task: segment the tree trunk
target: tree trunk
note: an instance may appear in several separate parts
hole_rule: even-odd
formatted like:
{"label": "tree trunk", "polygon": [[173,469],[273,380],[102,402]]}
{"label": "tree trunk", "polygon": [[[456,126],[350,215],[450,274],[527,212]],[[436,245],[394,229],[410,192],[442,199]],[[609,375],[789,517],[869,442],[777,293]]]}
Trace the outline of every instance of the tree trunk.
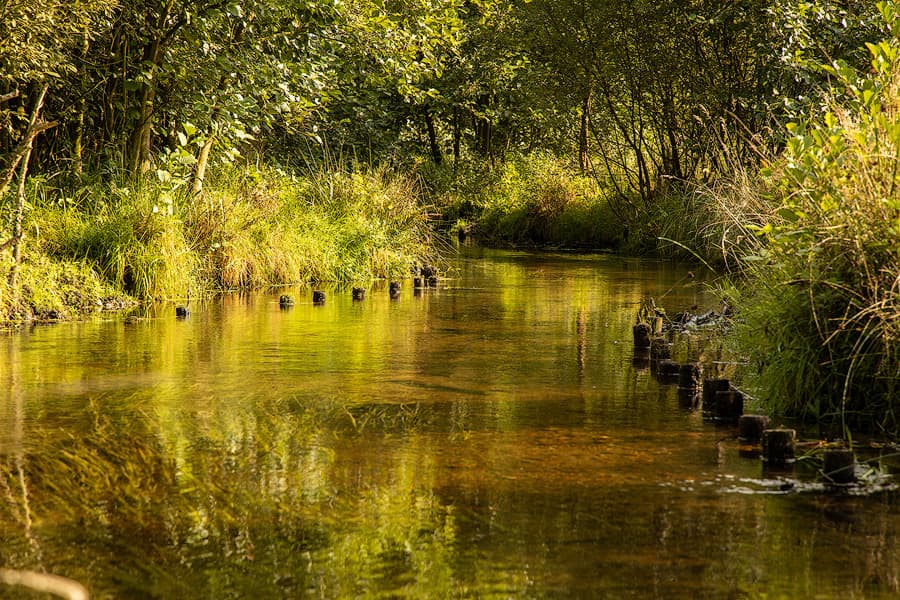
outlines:
{"label": "tree trunk", "polygon": [[[21,259],[25,199],[25,182],[34,139],[39,132],[45,130],[38,126],[39,116],[50,84],[45,83],[35,104],[23,142],[27,142],[23,155],[19,159],[20,163],[18,189],[14,222],[13,236],[10,241],[12,244],[13,264],[9,273],[9,282],[12,293],[16,294],[18,270]],[[5,185],[0,186],[0,198],[8,185],[8,181]]]}
{"label": "tree trunk", "polygon": [[460,156],[461,128],[459,110],[458,108],[454,108],[453,115],[453,163],[454,171],[457,167],[459,162]]}
{"label": "tree trunk", "polygon": [[424,115],[427,131],[429,146],[433,162],[439,166],[442,162],[442,153],[438,142],[434,120],[431,112],[427,104],[424,107]]}
{"label": "tree trunk", "polygon": [[211,134],[201,148],[198,155],[192,188],[192,194],[197,195],[202,192],[203,182],[205,178],[205,174],[209,159],[211,149],[214,143],[215,136]]}
{"label": "tree trunk", "polygon": [[579,161],[580,171],[582,175],[586,175],[590,168],[588,149],[589,134],[590,126],[591,94],[591,88],[589,83],[587,90],[583,99],[579,138]]}

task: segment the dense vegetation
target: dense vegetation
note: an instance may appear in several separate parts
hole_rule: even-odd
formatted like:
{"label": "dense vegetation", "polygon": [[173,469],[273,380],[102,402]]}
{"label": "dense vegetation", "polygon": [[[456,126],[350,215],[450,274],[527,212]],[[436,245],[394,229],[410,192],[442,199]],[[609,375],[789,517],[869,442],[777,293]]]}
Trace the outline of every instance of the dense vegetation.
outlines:
{"label": "dense vegetation", "polygon": [[432,0],[315,2],[307,0],[71,0],[20,0],[0,4],[0,240],[6,277],[0,287],[0,320],[88,305],[122,292],[142,297],[175,298],[211,289],[315,279],[350,280],[402,275],[433,251],[429,219],[476,233],[491,243],[617,248],[632,252],[687,253],[743,278],[747,349],[759,364],[771,401],[789,411],[847,415],[865,412],[885,423],[893,420],[892,392],[899,376],[894,321],[897,264],[897,21],[894,1],[771,0],[634,2],[622,0]]}

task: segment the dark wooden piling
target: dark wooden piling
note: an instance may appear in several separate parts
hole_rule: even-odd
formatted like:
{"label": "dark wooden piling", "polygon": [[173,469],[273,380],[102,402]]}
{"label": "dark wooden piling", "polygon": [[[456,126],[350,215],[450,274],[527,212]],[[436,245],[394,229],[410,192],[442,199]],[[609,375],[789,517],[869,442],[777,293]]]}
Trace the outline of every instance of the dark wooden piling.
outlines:
{"label": "dark wooden piling", "polygon": [[662,359],[657,363],[656,374],[658,379],[663,382],[674,383],[678,380],[680,365],[677,363],[669,359]]}
{"label": "dark wooden piling", "polygon": [[635,348],[633,356],[633,365],[635,369],[643,371],[649,368],[650,364],[650,352],[649,348]]}
{"label": "dark wooden piling", "polygon": [[855,473],[855,456],[852,450],[841,448],[827,449],[823,454],[823,468],[822,473],[824,477],[829,483],[846,485],[855,482],[856,478]]}
{"label": "dark wooden piling", "polygon": [[762,440],[763,456],[763,461],[771,465],[784,465],[793,462],[795,457],[796,433],[793,429],[780,429],[768,429],[763,432]]}
{"label": "dark wooden piling", "polygon": [[769,418],[764,415],[743,415],[738,419],[739,433],[739,440],[744,443],[749,444],[759,444],[762,439],[763,433],[768,426],[769,422]]}
{"label": "dark wooden piling", "polygon": [[651,366],[659,361],[671,358],[671,353],[670,346],[667,339],[663,337],[655,337],[651,340],[650,349],[650,354]]}
{"label": "dark wooden piling", "polygon": [[413,281],[414,288],[418,289],[423,287],[423,278],[421,277],[415,277],[414,276]]}
{"label": "dark wooden piling", "polygon": [[697,389],[679,387],[677,390],[678,402],[681,407],[687,409],[692,410],[698,407],[700,403],[700,394]]}
{"label": "dark wooden piling", "polygon": [[725,423],[737,423],[743,412],[743,394],[739,391],[732,389],[724,391],[717,391],[715,395],[715,400],[714,417],[717,421]]}
{"label": "dark wooden piling", "polygon": [[351,291],[352,295],[352,299],[355,301],[361,301],[365,299],[365,294],[366,292],[364,288],[360,287],[353,287]]}
{"label": "dark wooden piling", "polygon": [[646,323],[641,322],[633,326],[633,330],[634,348],[651,348],[651,327]]}
{"label": "dark wooden piling", "polygon": [[389,294],[391,299],[396,299],[400,297],[401,282],[393,281],[389,283]]}
{"label": "dark wooden piling", "polygon": [[690,390],[695,390],[700,387],[701,379],[701,370],[698,364],[692,363],[685,363],[680,365],[678,376],[679,388]]}
{"label": "dark wooden piling", "polygon": [[286,308],[294,306],[295,302],[294,298],[289,295],[281,295],[279,299],[279,304],[281,308]]}
{"label": "dark wooden piling", "polygon": [[319,305],[324,304],[326,300],[326,296],[324,291],[318,290],[313,290],[313,303]]}
{"label": "dark wooden piling", "polygon": [[437,287],[439,282],[439,277],[435,275],[430,277],[426,278],[426,283],[427,287]]}
{"label": "dark wooden piling", "polygon": [[177,308],[175,309],[176,317],[184,319],[190,315],[190,311],[188,307],[181,305],[175,307]]}
{"label": "dark wooden piling", "polygon": [[712,379],[704,379],[702,383],[702,401],[704,410],[715,413],[716,397],[716,393],[720,391],[726,391],[730,390],[730,381],[727,379],[710,378]]}

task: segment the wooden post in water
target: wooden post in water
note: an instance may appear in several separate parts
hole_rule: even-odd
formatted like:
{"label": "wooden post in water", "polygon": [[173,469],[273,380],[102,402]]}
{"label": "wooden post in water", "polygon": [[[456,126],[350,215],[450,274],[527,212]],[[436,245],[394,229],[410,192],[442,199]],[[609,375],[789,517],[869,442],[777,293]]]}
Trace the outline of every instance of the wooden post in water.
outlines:
{"label": "wooden post in water", "polygon": [[320,290],[313,290],[313,303],[317,305],[321,305],[325,303],[326,299],[325,292]]}
{"label": "wooden post in water", "polygon": [[650,351],[650,357],[651,363],[657,363],[659,361],[671,358],[671,353],[668,341],[663,337],[655,337],[651,340]]}
{"label": "wooden post in water", "polygon": [[851,484],[856,480],[855,473],[855,455],[851,449],[835,448],[826,450],[823,455],[823,475],[831,484]]}
{"label": "wooden post in water", "polygon": [[796,431],[792,429],[768,429],[763,432],[762,442],[763,452],[763,461],[770,465],[784,465],[793,462],[795,457]]}
{"label": "wooden post in water", "polygon": [[651,348],[651,327],[646,323],[641,322],[634,325],[633,330],[634,348]]}
{"label": "wooden post in water", "polygon": [[176,307],[176,317],[183,319],[188,317],[190,315],[190,311],[187,306],[180,305]]}
{"label": "wooden post in water", "polygon": [[764,431],[769,423],[769,418],[764,415],[743,415],[738,419],[739,431],[739,440],[744,443],[751,444],[760,444]]}
{"label": "wooden post in water", "polygon": [[360,301],[364,300],[365,296],[365,289],[361,287],[352,287],[352,299],[355,301]]}
{"label": "wooden post in water", "polygon": [[724,391],[716,391],[715,396],[715,403],[714,416],[717,421],[728,423],[737,423],[740,417],[743,413],[743,394],[739,391],[732,389]]}
{"label": "wooden post in water", "polygon": [[720,391],[726,391],[730,390],[730,381],[727,379],[704,379],[702,385],[702,396],[703,410],[715,413],[716,397],[716,393]]}
{"label": "wooden post in water", "polygon": [[398,299],[400,296],[401,283],[396,281],[389,282],[389,294],[391,299]]}
{"label": "wooden post in water", "polygon": [[423,287],[423,279],[420,277],[414,277],[413,280],[414,288],[419,288]]}
{"label": "wooden post in water", "polygon": [[669,359],[663,359],[658,362],[656,371],[657,375],[657,378],[664,382],[674,383],[678,380],[680,365],[677,363]]}
{"label": "wooden post in water", "polygon": [[698,364],[692,363],[685,363],[680,365],[678,376],[679,376],[679,388],[690,390],[696,390],[699,388],[701,380],[701,370]]}
{"label": "wooden post in water", "polygon": [[294,306],[295,302],[293,297],[289,295],[281,295],[279,299],[279,304],[281,308],[288,308]]}

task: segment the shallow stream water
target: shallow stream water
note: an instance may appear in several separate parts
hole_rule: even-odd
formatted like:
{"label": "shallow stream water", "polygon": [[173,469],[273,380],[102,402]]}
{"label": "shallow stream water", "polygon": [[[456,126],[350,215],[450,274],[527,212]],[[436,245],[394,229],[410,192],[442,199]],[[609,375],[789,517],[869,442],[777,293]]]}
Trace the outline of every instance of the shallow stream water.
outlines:
{"label": "shallow stream water", "polygon": [[[764,471],[759,459],[742,452],[733,428],[712,423],[679,401],[674,385],[659,382],[633,354],[631,330],[641,300],[651,294],[668,312],[717,308],[704,279],[677,265],[603,255],[572,255],[464,249],[450,261],[438,287],[415,293],[409,280],[393,301],[385,286],[373,285],[362,302],[353,302],[348,290],[326,288],[326,304],[314,305],[306,287],[230,295],[193,304],[188,319],[176,319],[172,305],[147,308],[135,318],[106,317],[3,334],[0,344],[0,567],[57,573],[83,582],[96,598],[590,597],[595,598],[890,598],[900,593],[900,516],[891,477],[867,494],[828,491],[802,464],[787,472]],[[700,335],[676,338],[675,359],[701,361],[708,373],[730,374],[735,366],[719,342]],[[35,598],[19,588],[0,587],[0,597]],[[284,310],[277,299],[287,292],[298,302]]]}

